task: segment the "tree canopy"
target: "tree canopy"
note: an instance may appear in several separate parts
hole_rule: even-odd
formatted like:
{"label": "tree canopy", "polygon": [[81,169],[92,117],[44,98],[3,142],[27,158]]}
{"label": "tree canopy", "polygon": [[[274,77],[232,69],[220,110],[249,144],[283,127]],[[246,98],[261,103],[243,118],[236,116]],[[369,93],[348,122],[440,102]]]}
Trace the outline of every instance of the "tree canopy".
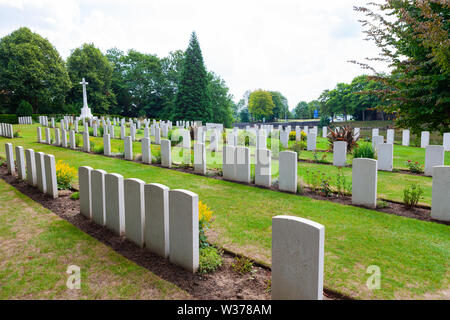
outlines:
{"label": "tree canopy", "polygon": [[189,45],[185,53],[176,99],[173,117],[180,120],[200,120],[207,123],[212,117],[212,112],[207,91],[208,83],[207,72],[203,62],[203,58],[199,43],[195,32],[192,32]]}
{"label": "tree canopy", "polygon": [[265,91],[260,89],[252,92],[249,97],[249,104],[248,109],[251,114],[255,120],[263,120],[263,118],[268,119],[273,115],[273,109],[276,107],[272,99],[272,95],[269,91]]}
{"label": "tree canopy", "polygon": [[439,131],[444,132],[450,130],[450,83],[449,79],[450,71],[450,3],[446,0],[413,1],[409,0],[388,0],[381,4],[370,3],[365,7],[355,7],[356,11],[363,13],[367,18],[361,21],[366,28],[365,32],[369,41],[373,41],[380,49],[380,56],[371,59],[385,62],[393,69],[390,74],[380,74],[368,63],[359,63],[363,68],[371,69],[375,75],[370,78],[384,85],[383,90],[373,90],[384,102],[380,108],[397,116],[397,125],[413,129],[416,133],[422,130]]}
{"label": "tree canopy", "polygon": [[111,88],[113,68],[106,56],[97,48],[92,44],[83,44],[82,46],[73,50],[67,61],[67,68],[72,85],[72,88],[69,93],[67,98],[68,102],[71,106],[70,111],[80,111],[83,105],[82,91],[82,87],[79,83],[84,77],[88,83],[87,88],[89,106],[94,113],[109,113],[110,107],[116,104],[115,95]]}
{"label": "tree canopy", "polygon": [[56,113],[61,111],[65,101],[65,96],[71,85],[68,74],[66,70],[64,62],[57,51],[48,40],[35,33],[31,32],[28,28],[23,27],[0,39],[0,113],[14,113],[22,100],[27,101],[32,107],[34,112],[49,113]]}

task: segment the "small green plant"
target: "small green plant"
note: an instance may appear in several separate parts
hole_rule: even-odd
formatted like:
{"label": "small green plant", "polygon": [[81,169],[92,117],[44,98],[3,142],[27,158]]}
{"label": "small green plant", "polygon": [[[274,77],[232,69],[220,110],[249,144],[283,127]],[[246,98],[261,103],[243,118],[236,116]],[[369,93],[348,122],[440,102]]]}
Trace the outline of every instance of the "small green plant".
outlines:
{"label": "small green plant", "polygon": [[152,151],[152,162],[157,164],[161,164],[161,151],[159,150],[154,150],[156,151]]}
{"label": "small green plant", "polygon": [[382,209],[388,207],[388,203],[386,201],[378,200],[377,203],[376,207]]}
{"label": "small green plant", "polygon": [[322,195],[326,197],[330,197],[332,195],[332,191],[330,185],[330,181],[331,181],[330,177],[325,176],[325,175],[323,172],[320,181],[320,188]]}
{"label": "small green plant", "polygon": [[365,143],[358,146],[358,147],[353,150],[353,158],[365,158],[376,159],[376,153],[373,147],[370,143]]}
{"label": "small green plant", "polygon": [[13,134],[14,138],[18,138],[21,137],[20,132],[20,130],[16,130]]}
{"label": "small green plant", "polygon": [[79,147],[81,144],[81,137],[78,135],[76,135],[75,139],[75,143],[76,147]]}
{"label": "small green plant", "polygon": [[413,183],[403,189],[403,200],[404,204],[407,208],[411,208],[417,205],[419,201],[423,198],[423,188],[417,183]]}
{"label": "small green plant", "polygon": [[265,291],[266,293],[270,293],[271,291],[271,280],[270,278],[265,281],[266,285]]}
{"label": "small green plant", "polygon": [[316,192],[319,188],[320,184],[320,180],[319,175],[320,177],[320,171],[317,172],[309,170],[306,170],[306,179],[307,184],[312,191]]}
{"label": "small green plant", "polygon": [[75,192],[71,194],[70,198],[74,200],[78,200],[79,198],[79,192]]}
{"label": "small green plant", "polygon": [[338,171],[336,177],[336,188],[339,195],[350,194],[351,192],[352,186],[351,181],[349,182],[347,182],[347,178],[344,174],[343,170],[339,166]]}
{"label": "small green plant", "polygon": [[253,262],[247,258],[243,257],[235,257],[234,262],[232,265],[232,268],[234,271],[243,275],[248,273],[252,271],[253,266]]}
{"label": "small green plant", "polygon": [[305,142],[301,141],[296,141],[290,146],[290,150],[297,152],[298,159],[300,159],[300,155],[302,151],[306,149],[306,145]]}
{"label": "small green plant", "polygon": [[104,152],[104,147],[103,145],[99,145],[99,146],[92,149],[93,152],[97,154],[103,154]]}
{"label": "small green plant", "polygon": [[208,206],[201,201],[198,202],[199,220],[199,244],[200,248],[204,248],[209,246],[205,232],[210,226],[211,224],[212,215],[213,213]]}
{"label": "small green plant", "polygon": [[410,172],[419,174],[422,173],[423,173],[423,165],[416,161],[414,162],[410,160],[409,160],[405,163],[408,168]]}
{"label": "small green plant", "polygon": [[199,258],[199,273],[203,273],[202,274],[215,272],[217,269],[221,267],[223,263],[222,252],[214,247],[210,246],[207,247],[201,248],[200,247]]}

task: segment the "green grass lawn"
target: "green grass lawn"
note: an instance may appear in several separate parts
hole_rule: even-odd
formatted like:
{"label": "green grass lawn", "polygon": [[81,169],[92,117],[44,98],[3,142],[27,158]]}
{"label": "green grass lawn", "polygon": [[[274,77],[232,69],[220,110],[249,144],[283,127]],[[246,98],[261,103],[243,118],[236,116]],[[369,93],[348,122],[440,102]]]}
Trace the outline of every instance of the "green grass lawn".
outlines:
{"label": "green grass lawn", "polygon": [[[271,262],[271,218],[276,215],[284,214],[307,218],[324,225],[326,230],[324,283],[326,287],[356,298],[406,299],[413,298],[450,298],[449,291],[450,226],[400,217],[370,210],[323,201],[319,201],[308,198],[190,174],[118,159],[105,157],[36,143],[35,126],[22,126],[23,138],[12,139],[0,138],[1,151],[4,155],[3,143],[8,142],[55,155],[56,159],[65,161],[74,167],[88,165],[94,168],[122,174],[126,178],[139,178],[149,183],[161,183],[173,188],[183,188],[197,193],[200,199],[212,208],[215,217],[214,228],[209,234],[212,240],[229,249],[267,263]],[[377,265],[382,269],[381,289],[372,291],[367,289],[366,282],[370,275],[366,274],[366,268],[371,265]],[[386,178],[386,183],[395,181],[400,176],[395,176],[391,173],[385,173],[391,178]],[[397,194],[399,190],[385,190],[387,194],[393,193]],[[316,165],[322,168],[334,168],[330,166]],[[380,181],[384,174],[380,172]],[[406,178],[413,177],[402,175]]]}
{"label": "green grass lawn", "polygon": [[[51,212],[18,191],[0,178],[0,300],[19,299],[189,299],[189,295],[177,287],[132,262]],[[69,290],[65,284],[69,276],[66,272],[69,265],[77,265],[81,271],[81,290]]]}

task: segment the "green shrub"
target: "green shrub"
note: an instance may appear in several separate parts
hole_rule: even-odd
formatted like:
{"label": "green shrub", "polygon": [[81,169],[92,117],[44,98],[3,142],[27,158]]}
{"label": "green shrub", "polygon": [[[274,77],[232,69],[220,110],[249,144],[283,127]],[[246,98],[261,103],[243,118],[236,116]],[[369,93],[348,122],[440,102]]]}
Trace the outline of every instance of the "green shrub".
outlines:
{"label": "green shrub", "polygon": [[199,255],[199,273],[210,273],[214,272],[219,268],[221,267],[223,263],[223,259],[221,253],[215,247],[209,246],[208,247],[200,248]]}
{"label": "green shrub", "polygon": [[75,138],[75,143],[76,147],[79,147],[81,144],[81,137],[78,135],[76,135]]}
{"label": "green shrub", "polygon": [[104,154],[104,146],[102,145],[97,146],[99,147],[95,147],[91,150],[95,153],[98,154]]}
{"label": "green shrub", "polygon": [[253,267],[253,262],[247,258],[243,257],[235,257],[235,260],[233,264],[232,263],[232,268],[234,271],[243,275],[244,274],[251,272]]}
{"label": "green shrub", "polygon": [[291,145],[289,149],[297,153],[298,160],[300,157],[301,151],[306,150],[306,143],[302,141],[296,141]]}
{"label": "green shrub", "polygon": [[368,143],[366,143],[360,145],[353,150],[353,158],[365,158],[376,159],[376,153],[372,145]]}
{"label": "green shrub", "polygon": [[416,161],[414,162],[410,160],[409,160],[405,163],[408,168],[410,172],[419,174],[422,173],[423,173],[423,165]]}
{"label": "green shrub", "polygon": [[418,183],[414,183],[410,185],[403,189],[403,201],[406,207],[410,208],[416,206],[418,203],[423,197],[423,189]]}
{"label": "green shrub", "polygon": [[14,138],[18,138],[21,137],[20,132],[20,130],[16,130],[15,132],[14,130],[13,136]]}
{"label": "green shrub", "polygon": [[79,198],[79,192],[75,192],[71,194],[70,198],[74,200],[78,200]]}
{"label": "green shrub", "polygon": [[32,107],[30,103],[22,99],[16,111],[16,115],[19,117],[27,116],[31,116],[33,112],[33,111]]}
{"label": "green shrub", "polygon": [[0,123],[17,124],[18,124],[18,119],[17,115],[13,114],[0,114]]}

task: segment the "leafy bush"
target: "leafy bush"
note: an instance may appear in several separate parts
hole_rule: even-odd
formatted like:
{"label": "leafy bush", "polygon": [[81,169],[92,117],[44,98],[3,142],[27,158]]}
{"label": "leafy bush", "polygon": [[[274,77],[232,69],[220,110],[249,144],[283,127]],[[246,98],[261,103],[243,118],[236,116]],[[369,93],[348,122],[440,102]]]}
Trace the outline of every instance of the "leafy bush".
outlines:
{"label": "leafy bush", "polygon": [[359,138],[359,137],[354,138],[354,129],[347,125],[347,126],[343,127],[338,130],[333,130],[329,128],[328,128],[330,132],[327,138],[329,142],[329,146],[330,150],[333,150],[334,142],[339,141],[343,141],[347,142],[347,153],[351,153],[353,149],[357,146],[357,142]]}
{"label": "leafy bush", "polygon": [[211,211],[209,207],[201,201],[198,202],[199,216],[199,244],[200,248],[204,248],[209,246],[206,235],[205,234],[205,230],[209,228],[211,222],[213,211]]}
{"label": "leafy bush", "polygon": [[256,145],[256,139],[255,135],[249,133],[242,130],[241,129],[238,135],[238,144],[241,145],[249,146],[250,145]]}
{"label": "leafy bush", "polygon": [[103,145],[99,145],[99,146],[93,148],[92,151],[97,154],[104,154],[104,147]]}
{"label": "leafy bush", "polygon": [[154,150],[156,151],[152,151],[152,162],[156,164],[161,164],[161,151],[159,150]]}
{"label": "leafy bush", "polygon": [[410,160],[408,160],[407,162],[406,160],[406,165],[408,168],[410,172],[419,174],[422,173],[423,173],[423,165],[416,161],[414,162]]}
{"label": "leafy bush", "polygon": [[314,151],[313,154],[313,156],[314,162],[321,163],[328,163],[327,158],[327,153],[323,153],[321,157],[319,159],[318,152]]}
{"label": "leafy bush", "polygon": [[296,141],[290,146],[290,150],[291,150],[297,153],[298,160],[300,157],[301,151],[306,150],[306,146],[305,142],[300,141]]}
{"label": "leafy bush", "polygon": [[18,138],[21,137],[20,132],[20,130],[16,130],[15,132],[14,130],[13,136],[14,138]]}
{"label": "leafy bush", "polygon": [[77,174],[77,170],[61,160],[59,160],[56,164],[56,172],[58,189],[62,190],[69,189],[73,180]]}
{"label": "leafy bush", "polygon": [[291,131],[289,134],[289,140],[291,141],[295,141],[296,139],[296,131]]}
{"label": "leafy bush", "polygon": [[79,198],[79,192],[75,192],[71,194],[70,198],[74,200],[78,200]]}
{"label": "leafy bush", "polygon": [[338,170],[338,172],[336,176],[336,188],[339,195],[342,195],[351,193],[352,185],[351,181],[347,183],[347,179],[343,172],[343,171],[341,167],[339,167]]}
{"label": "leafy bush", "polygon": [[16,115],[19,117],[28,116],[32,116],[33,111],[32,107],[30,103],[22,99],[16,111]]}
{"label": "leafy bush", "polygon": [[81,137],[78,135],[76,135],[75,138],[75,143],[76,147],[79,147],[81,144]]}
{"label": "leafy bush", "polygon": [[253,262],[247,258],[243,257],[235,257],[235,261],[232,265],[232,268],[234,271],[243,275],[252,271],[253,266]]}
{"label": "leafy bush", "polygon": [[418,203],[423,197],[423,188],[418,183],[414,183],[410,185],[403,189],[403,201],[406,207],[410,208],[416,206]]}
{"label": "leafy bush", "polygon": [[332,191],[330,185],[330,181],[331,181],[330,177],[325,176],[324,172],[320,180],[320,188],[321,192],[324,197],[328,197],[332,195]]}
{"label": "leafy bush", "polygon": [[221,257],[221,252],[215,248],[215,247],[209,246],[208,247],[200,248],[199,257],[199,273],[210,273],[215,272],[218,268],[222,266],[223,260],[222,255]]}
{"label": "leafy bush", "polygon": [[13,114],[0,114],[0,123],[17,124],[18,124],[18,119],[17,115]]}
{"label": "leafy bush", "polygon": [[322,116],[320,119],[319,124],[318,126],[321,127],[325,127],[329,126],[330,122],[330,121],[329,117]]}
{"label": "leafy bush", "polygon": [[362,144],[354,149],[353,152],[353,158],[365,158],[376,159],[376,153],[372,145],[373,144],[366,143],[364,144]]}

